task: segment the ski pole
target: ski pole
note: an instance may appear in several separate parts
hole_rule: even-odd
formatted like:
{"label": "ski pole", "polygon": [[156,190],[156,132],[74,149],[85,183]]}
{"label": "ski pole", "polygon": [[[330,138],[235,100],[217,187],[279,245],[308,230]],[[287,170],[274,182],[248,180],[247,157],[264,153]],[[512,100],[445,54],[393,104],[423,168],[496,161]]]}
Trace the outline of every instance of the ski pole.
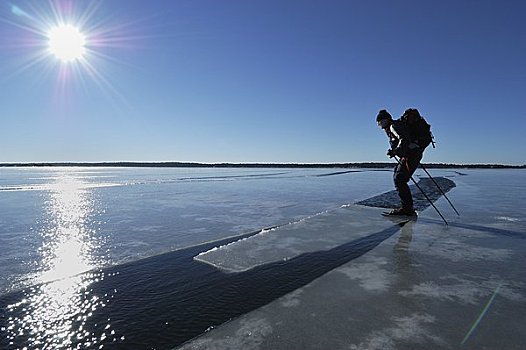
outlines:
{"label": "ski pole", "polygon": [[460,216],[459,212],[457,210],[441,188],[435,180],[430,174],[427,170],[423,165],[424,164],[420,164],[420,166],[426,173],[436,186],[451,206],[458,216]]}
{"label": "ski pole", "polygon": [[[411,175],[410,178],[415,185],[421,192],[428,201],[436,211],[442,219],[446,225],[448,225],[447,221],[445,219],[438,209],[426,194],[423,190],[417,183]],[[399,159],[396,156],[394,157],[400,166],[403,167],[403,166]]]}

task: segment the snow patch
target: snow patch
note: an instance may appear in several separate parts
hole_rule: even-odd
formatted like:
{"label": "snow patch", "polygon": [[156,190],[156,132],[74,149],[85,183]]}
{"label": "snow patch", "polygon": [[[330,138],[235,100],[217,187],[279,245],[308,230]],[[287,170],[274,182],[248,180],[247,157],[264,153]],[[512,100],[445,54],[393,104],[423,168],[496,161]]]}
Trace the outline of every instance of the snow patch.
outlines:
{"label": "snow patch", "polygon": [[387,291],[392,283],[391,273],[381,267],[388,264],[387,259],[382,257],[369,257],[368,262],[352,265],[347,267],[343,267],[337,270],[353,280],[357,280],[362,288],[368,291],[375,292],[383,292]]}
{"label": "snow patch", "polygon": [[400,341],[423,345],[421,348],[430,348],[430,343],[441,344],[445,342],[438,337],[433,335],[426,329],[425,324],[435,323],[435,318],[427,314],[418,314],[416,313],[409,316],[403,317],[394,317],[390,319],[396,324],[396,326],[373,332],[367,337],[365,341],[357,345],[354,344],[349,347],[353,350],[393,350],[397,348],[396,343]]}

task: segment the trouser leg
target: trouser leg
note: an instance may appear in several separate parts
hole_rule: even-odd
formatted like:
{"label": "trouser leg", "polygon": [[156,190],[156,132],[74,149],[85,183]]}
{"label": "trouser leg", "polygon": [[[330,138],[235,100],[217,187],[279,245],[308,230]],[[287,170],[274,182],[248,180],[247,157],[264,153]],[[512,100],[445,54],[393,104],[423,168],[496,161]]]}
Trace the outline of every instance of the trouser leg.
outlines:
{"label": "trouser leg", "polygon": [[409,180],[408,172],[404,165],[399,164],[395,167],[394,174],[394,184],[400,198],[401,204],[402,209],[413,209],[413,202],[411,193],[409,187],[407,183]]}
{"label": "trouser leg", "polygon": [[401,206],[403,209],[412,210],[413,208],[413,200],[411,192],[409,187],[408,182],[418,166],[422,157],[421,155],[416,155],[414,156],[400,159],[400,163],[395,167],[394,174],[394,181],[395,187],[398,192],[401,202]]}

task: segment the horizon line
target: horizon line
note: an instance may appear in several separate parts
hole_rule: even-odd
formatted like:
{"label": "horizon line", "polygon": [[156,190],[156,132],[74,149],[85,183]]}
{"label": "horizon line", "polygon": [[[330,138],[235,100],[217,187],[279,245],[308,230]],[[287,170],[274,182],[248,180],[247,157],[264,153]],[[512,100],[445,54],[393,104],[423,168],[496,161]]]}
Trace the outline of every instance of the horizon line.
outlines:
{"label": "horizon line", "polygon": [[[0,163],[0,167],[52,167],[65,166],[78,167],[82,166],[89,167],[188,167],[221,167],[226,168],[230,167],[237,168],[243,167],[252,168],[268,168],[279,167],[284,168],[288,167],[295,168],[319,168],[323,167],[334,168],[365,167],[375,167],[380,168],[391,167],[397,164],[390,162],[343,162],[321,163],[275,163],[257,162],[245,163],[223,162],[217,163],[195,162],[163,161],[142,162],[140,161],[112,161],[110,162],[28,162]],[[432,168],[526,168],[526,164],[516,165],[493,163],[422,163],[424,166]]]}

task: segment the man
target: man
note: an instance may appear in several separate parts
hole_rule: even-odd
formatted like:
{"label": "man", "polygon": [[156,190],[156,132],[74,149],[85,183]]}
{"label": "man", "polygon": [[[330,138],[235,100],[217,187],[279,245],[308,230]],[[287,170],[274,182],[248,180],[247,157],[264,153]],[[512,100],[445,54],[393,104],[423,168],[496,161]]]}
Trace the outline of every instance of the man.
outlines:
{"label": "man", "polygon": [[[423,151],[418,144],[410,139],[410,132],[406,124],[399,120],[393,120],[391,115],[385,110],[380,110],[376,119],[378,126],[384,130],[388,136],[391,147],[386,154],[390,157],[399,156],[399,161],[394,170],[394,183],[395,187],[398,192],[401,202],[401,207],[393,210],[388,215],[398,215],[417,216],[413,206],[413,199],[408,184],[408,182],[420,163],[423,155]],[[415,111],[417,111],[413,109],[405,111]]]}

